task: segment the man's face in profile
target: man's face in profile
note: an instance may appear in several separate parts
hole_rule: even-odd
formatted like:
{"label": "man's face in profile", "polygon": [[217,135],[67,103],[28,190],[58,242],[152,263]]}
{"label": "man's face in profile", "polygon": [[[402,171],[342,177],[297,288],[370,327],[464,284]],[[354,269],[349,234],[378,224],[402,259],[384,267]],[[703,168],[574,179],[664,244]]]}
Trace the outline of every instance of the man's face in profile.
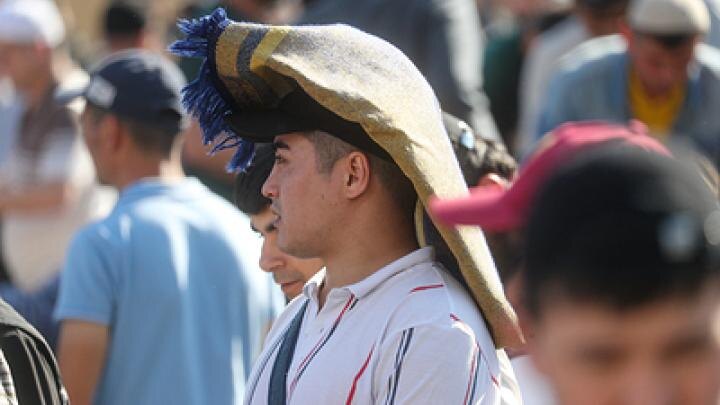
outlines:
{"label": "man's face in profile", "polygon": [[260,261],[261,270],[272,273],[275,282],[279,285],[287,299],[291,300],[301,293],[304,285],[309,279],[323,267],[322,259],[300,259],[284,253],[277,247],[277,230],[274,223],[276,217],[268,206],[260,212],[250,216],[251,224],[253,228],[263,239]]}
{"label": "man's face in profile", "polygon": [[540,314],[533,319],[535,336],[531,343],[531,352],[538,368],[548,376],[561,403],[569,405],[650,405],[654,404],[701,405],[719,404],[720,397],[720,283],[708,281],[702,290],[691,296],[669,296],[661,300],[625,310],[620,310],[594,302],[576,302],[559,294],[554,294],[543,302]]}

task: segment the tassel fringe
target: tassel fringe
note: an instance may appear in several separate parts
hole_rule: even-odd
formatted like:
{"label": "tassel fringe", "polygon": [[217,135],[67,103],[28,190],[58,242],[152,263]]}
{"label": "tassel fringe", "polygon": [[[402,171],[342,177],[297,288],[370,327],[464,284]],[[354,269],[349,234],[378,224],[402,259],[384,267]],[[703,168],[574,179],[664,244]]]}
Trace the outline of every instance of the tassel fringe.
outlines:
{"label": "tassel fringe", "polygon": [[213,154],[220,150],[237,148],[226,168],[229,172],[245,171],[251,162],[254,155],[254,144],[237,136],[223,119],[233,111],[230,104],[225,100],[213,81],[214,70],[212,66],[213,52],[212,48],[220,34],[230,22],[223,8],[218,8],[212,14],[193,20],[182,19],[177,24],[180,31],[186,35],[186,39],[175,41],[169,48],[170,52],[181,57],[200,58],[204,60],[197,78],[188,84],[183,90],[183,105],[190,114],[197,119],[203,133],[203,144],[208,145],[214,145],[210,153]]}

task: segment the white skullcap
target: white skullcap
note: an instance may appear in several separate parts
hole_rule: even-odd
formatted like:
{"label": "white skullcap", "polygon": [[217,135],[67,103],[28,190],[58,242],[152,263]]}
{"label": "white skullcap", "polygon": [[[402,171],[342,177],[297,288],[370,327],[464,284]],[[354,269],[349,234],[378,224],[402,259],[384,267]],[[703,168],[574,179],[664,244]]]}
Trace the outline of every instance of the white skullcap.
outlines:
{"label": "white skullcap", "polygon": [[665,35],[692,34],[704,34],[708,32],[710,24],[709,12],[703,0],[635,0],[630,4],[629,21],[631,27],[636,30],[645,33]]}
{"label": "white skullcap", "polygon": [[31,43],[39,41],[53,48],[59,45],[65,38],[65,29],[63,20],[57,7],[52,0],[7,0],[0,3],[0,40],[13,43]]}

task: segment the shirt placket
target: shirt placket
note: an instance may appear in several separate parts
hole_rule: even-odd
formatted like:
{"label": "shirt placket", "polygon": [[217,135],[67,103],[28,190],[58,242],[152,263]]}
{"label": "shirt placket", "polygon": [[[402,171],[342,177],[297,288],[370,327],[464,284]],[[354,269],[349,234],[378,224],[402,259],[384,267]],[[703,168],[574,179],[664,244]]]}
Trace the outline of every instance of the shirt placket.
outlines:
{"label": "shirt placket", "polygon": [[316,299],[311,299],[304,318],[288,381],[288,403],[297,398],[298,403],[303,402],[302,398],[294,396],[297,387],[301,382],[308,367],[312,366],[314,358],[322,351],[328,350],[328,346],[332,344],[332,337],[328,339],[328,334],[341,315],[346,307],[348,300],[352,299],[352,294],[347,289],[337,289],[330,292],[322,309],[318,310],[318,304]]}

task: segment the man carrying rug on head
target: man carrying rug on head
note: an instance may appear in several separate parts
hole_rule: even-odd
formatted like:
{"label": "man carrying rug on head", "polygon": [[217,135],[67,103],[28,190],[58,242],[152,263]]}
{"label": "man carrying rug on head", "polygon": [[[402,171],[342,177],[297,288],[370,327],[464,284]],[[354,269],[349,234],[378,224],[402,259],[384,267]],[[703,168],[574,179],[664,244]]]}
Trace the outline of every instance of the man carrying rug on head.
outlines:
{"label": "man carrying rug on head", "polygon": [[445,130],[437,100],[424,78],[402,53],[386,42],[348,26],[278,27],[230,22],[220,9],[208,17],[180,23],[188,38],[170,47],[181,56],[207,57],[198,79],[186,87],[185,105],[198,118],[207,140],[219,147],[238,147],[229,167],[241,170],[251,162],[255,142],[274,142],[277,160],[262,192],[271,199],[279,248],[300,258],[320,257],[327,267],[310,280],[299,297],[292,301],[273,327],[247,384],[246,404],[359,403],[519,404],[515,381],[504,351],[495,349],[521,342],[514,314],[504,296],[483,237],[478,229],[439,229],[461,269],[453,275],[433,259],[433,247],[423,247],[422,218],[428,195],[460,196],[468,193]]}

